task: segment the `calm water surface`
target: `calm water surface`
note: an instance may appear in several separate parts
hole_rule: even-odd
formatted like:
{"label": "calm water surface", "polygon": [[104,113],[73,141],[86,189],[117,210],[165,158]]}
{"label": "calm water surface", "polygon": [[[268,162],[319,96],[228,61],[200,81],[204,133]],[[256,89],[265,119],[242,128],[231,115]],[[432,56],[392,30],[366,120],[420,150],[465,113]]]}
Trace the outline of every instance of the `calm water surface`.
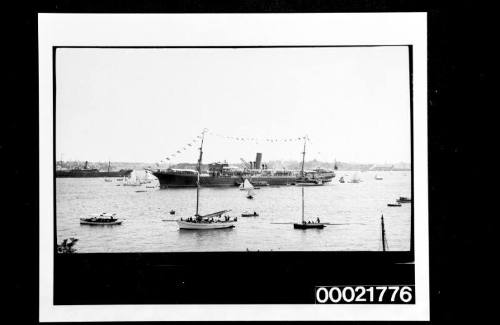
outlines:
{"label": "calm water surface", "polygon": [[[78,252],[162,252],[271,250],[276,251],[338,251],[381,250],[381,232],[380,217],[383,212],[389,250],[410,250],[410,240],[411,208],[409,203],[397,208],[387,207],[387,203],[393,202],[400,196],[411,196],[410,172],[377,172],[384,180],[375,180],[373,172],[358,173],[363,182],[355,184],[338,182],[339,176],[346,175],[347,181],[354,172],[340,172],[329,185],[305,188],[305,217],[312,219],[320,218],[322,222],[335,223],[340,225],[330,225],[322,230],[294,230],[292,224],[272,224],[298,222],[301,218],[301,188],[292,186],[274,187],[263,187],[255,192],[255,200],[246,200],[245,193],[237,188],[200,188],[200,213],[205,214],[231,208],[230,214],[238,217],[237,227],[230,229],[197,231],[179,230],[176,223],[163,220],[191,216],[195,213],[196,189],[166,189],[116,186],[122,182],[105,182],[103,178],[57,178],[56,183],[57,238],[59,243],[68,236],[80,239],[75,246]],[[124,219],[123,225],[115,226],[96,226],[80,225],[78,218],[101,212],[112,212]],[[258,212],[261,216],[249,218],[239,217],[243,211]],[[175,217],[168,214],[171,209],[176,211]],[[136,190],[148,190],[137,194]]]}

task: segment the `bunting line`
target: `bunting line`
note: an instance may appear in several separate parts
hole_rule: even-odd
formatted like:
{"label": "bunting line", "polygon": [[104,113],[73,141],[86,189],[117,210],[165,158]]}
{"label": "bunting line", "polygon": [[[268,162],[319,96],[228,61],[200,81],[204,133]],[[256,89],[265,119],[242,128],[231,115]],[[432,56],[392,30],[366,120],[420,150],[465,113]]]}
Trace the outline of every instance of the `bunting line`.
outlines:
{"label": "bunting line", "polygon": [[[225,135],[218,133],[207,131],[206,134],[220,138],[225,139],[232,140],[240,142],[254,142],[258,144],[260,142],[274,143],[295,142],[306,140],[310,142],[310,139],[306,136],[297,137],[289,138],[264,138],[232,136]],[[193,147],[194,144],[201,141],[202,135],[203,134],[199,134],[191,141],[186,144],[163,159],[157,164],[170,162],[172,158],[174,158],[190,148],[188,147]]]}

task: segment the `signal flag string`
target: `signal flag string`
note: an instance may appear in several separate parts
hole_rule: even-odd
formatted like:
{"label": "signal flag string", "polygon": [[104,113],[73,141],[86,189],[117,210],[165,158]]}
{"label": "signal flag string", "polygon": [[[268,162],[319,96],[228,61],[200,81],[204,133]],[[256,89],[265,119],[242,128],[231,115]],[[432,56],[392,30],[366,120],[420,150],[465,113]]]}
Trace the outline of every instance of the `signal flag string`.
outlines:
{"label": "signal flag string", "polygon": [[[247,142],[253,142],[257,143],[262,142],[272,143],[295,142],[303,141],[305,139],[310,142],[309,137],[305,136],[290,138],[264,138],[246,137],[242,137],[230,136],[212,132],[208,130],[207,134],[210,135],[225,139]],[[196,143],[199,142],[202,137],[202,134],[196,136],[194,139],[178,150],[175,151],[171,154],[167,156],[158,163],[157,164],[169,162],[173,158],[187,150],[191,147]]]}

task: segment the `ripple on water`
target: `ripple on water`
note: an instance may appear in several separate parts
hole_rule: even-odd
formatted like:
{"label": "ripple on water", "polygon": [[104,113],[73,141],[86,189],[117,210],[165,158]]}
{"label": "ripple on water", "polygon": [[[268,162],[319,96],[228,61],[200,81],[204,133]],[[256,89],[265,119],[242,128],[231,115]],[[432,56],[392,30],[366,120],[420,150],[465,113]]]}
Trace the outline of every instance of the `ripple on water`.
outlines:
{"label": "ripple on water", "polygon": [[[384,173],[384,181],[374,181],[374,174],[368,172],[362,174],[364,181],[358,184],[338,183],[337,179],[330,185],[305,188],[305,218],[320,218],[322,222],[336,223],[321,230],[294,230],[292,224],[271,224],[282,222],[296,222],[301,220],[301,189],[297,187],[263,187],[257,191],[255,200],[246,200],[245,193],[235,188],[201,188],[200,193],[200,213],[206,213],[231,208],[233,216],[239,216],[244,211],[258,211],[259,218],[238,218],[237,228],[212,231],[179,231],[175,222],[166,222],[161,220],[192,216],[195,210],[196,189],[147,189],[147,192],[136,193],[137,187],[115,186],[115,182],[106,182],[101,178],[57,178],[56,183],[57,238],[59,242],[68,237],[78,237],[77,252],[162,252],[185,251],[243,251],[247,250],[300,251],[371,251],[380,250],[380,217],[383,212],[388,243],[391,250],[410,250],[410,203],[398,208],[387,207],[387,203],[394,202],[398,196],[410,196],[411,188],[409,173],[397,172]],[[113,212],[125,220],[122,225],[101,227],[79,225],[79,218],[94,213]],[[171,209],[176,211],[174,217],[168,213]]]}

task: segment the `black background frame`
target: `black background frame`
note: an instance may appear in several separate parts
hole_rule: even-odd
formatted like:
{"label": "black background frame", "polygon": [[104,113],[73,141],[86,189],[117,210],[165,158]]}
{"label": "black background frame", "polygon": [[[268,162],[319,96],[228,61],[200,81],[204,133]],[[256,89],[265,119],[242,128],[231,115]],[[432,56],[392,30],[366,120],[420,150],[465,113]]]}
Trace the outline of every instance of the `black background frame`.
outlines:
{"label": "black background frame", "polygon": [[445,1],[441,0],[375,1],[371,0],[335,1],[322,0],[262,1],[201,1],[197,0],[147,1],[65,0],[61,1],[13,2],[14,8],[7,8],[4,22],[8,23],[4,43],[8,44],[5,79],[15,106],[2,109],[3,123],[0,151],[9,170],[6,181],[12,184],[7,197],[10,204],[3,209],[13,217],[4,219],[4,228],[13,230],[6,234],[10,245],[6,246],[3,264],[6,271],[7,307],[19,324],[38,324],[38,276],[39,270],[38,203],[39,191],[38,174],[38,59],[37,13],[233,13],[314,12],[428,12],[428,116],[430,236],[430,285],[431,319],[434,324],[457,320],[479,322],[486,319],[493,308],[494,299],[486,299],[495,270],[489,263],[495,256],[488,247],[495,247],[492,218],[482,218],[480,222],[471,222],[470,216],[481,216],[485,209],[464,204],[479,195],[463,189],[472,182],[469,178],[456,177],[463,174],[463,168],[475,162],[470,158],[472,145],[484,148],[480,143],[473,143],[471,135],[476,132],[484,142],[490,134],[483,129],[489,116],[491,75],[488,70],[492,53],[491,49],[496,11],[488,6],[486,1]]}

